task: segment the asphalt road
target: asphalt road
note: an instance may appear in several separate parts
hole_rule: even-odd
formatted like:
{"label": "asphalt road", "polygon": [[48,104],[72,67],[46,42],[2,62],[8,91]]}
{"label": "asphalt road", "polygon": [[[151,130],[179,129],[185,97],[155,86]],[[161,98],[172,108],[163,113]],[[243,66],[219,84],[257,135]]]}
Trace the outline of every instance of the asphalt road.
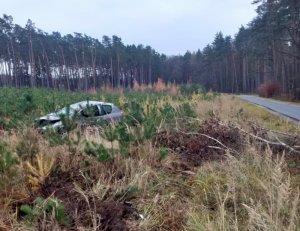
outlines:
{"label": "asphalt road", "polygon": [[300,121],[300,106],[296,105],[292,105],[284,102],[278,102],[273,100],[261,98],[256,96],[250,95],[240,95],[240,99],[241,98],[252,103],[259,105],[273,111],[291,118],[295,120],[296,120]]}

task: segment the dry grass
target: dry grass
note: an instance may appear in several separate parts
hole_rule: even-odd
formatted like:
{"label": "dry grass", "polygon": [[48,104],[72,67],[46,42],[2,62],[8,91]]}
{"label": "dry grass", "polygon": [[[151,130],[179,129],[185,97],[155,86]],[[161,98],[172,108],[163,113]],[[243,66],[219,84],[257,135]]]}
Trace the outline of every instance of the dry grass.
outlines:
{"label": "dry grass", "polygon": [[[98,144],[102,144],[104,147],[109,148],[119,149],[119,145],[118,141],[115,141],[111,142],[103,138],[103,136],[101,136],[101,131],[100,131],[97,129],[89,129],[91,130],[86,130],[82,133],[81,138],[89,142],[94,142]],[[83,151],[83,149],[84,145],[82,145],[80,150]],[[74,139],[75,138],[75,134],[73,134]]]}
{"label": "dry grass", "polygon": [[281,116],[276,115],[258,106],[248,103],[247,103],[236,96],[230,95],[222,95],[221,97],[217,97],[210,101],[201,100],[196,103],[196,111],[200,118],[204,118],[213,115],[218,117],[224,122],[228,121],[237,123],[243,127],[248,127],[252,124],[257,124],[260,126],[273,130],[294,133],[300,133],[300,126],[296,124],[285,118]]}
{"label": "dry grass", "polygon": [[229,156],[227,161],[223,163],[210,163],[200,168],[196,177],[197,187],[193,189],[194,199],[190,201],[190,206],[186,230],[298,230],[300,226],[300,222],[299,211],[300,207],[298,190],[291,188],[291,184],[289,175],[286,171],[286,165],[283,156],[274,157],[269,149],[263,155],[253,149],[249,149],[242,158],[239,159]]}
{"label": "dry grass", "polygon": [[[192,167],[178,158],[175,151],[171,151],[164,159],[160,159],[160,149],[150,140],[130,146],[130,155],[126,158],[116,154],[111,161],[101,163],[97,162],[94,157],[86,156],[83,151],[84,141],[94,142],[103,145],[108,149],[112,148],[111,143],[106,140],[96,131],[87,131],[81,134],[81,140],[72,153],[66,144],[62,145],[51,146],[40,134],[29,128],[22,131],[1,134],[1,139],[12,149],[15,156],[17,146],[27,145],[25,155],[34,156],[40,153],[57,157],[56,166],[52,171],[70,172],[81,175],[85,179],[83,184],[74,180],[75,189],[88,204],[91,198],[102,201],[111,200],[130,203],[135,209],[134,215],[126,221],[129,230],[295,230],[300,229],[299,202],[299,195],[296,185],[291,183],[291,178],[289,174],[284,155],[278,155],[269,149],[262,152],[260,146],[248,142],[250,138],[245,137],[245,148],[235,157],[228,155],[223,162],[207,162],[198,167]],[[209,117],[216,116],[225,123],[229,122],[238,124],[249,132],[253,124],[258,124],[267,128],[288,132],[298,132],[297,128],[291,124],[257,107],[245,103],[237,97],[226,95],[207,101],[201,99],[202,95],[195,95],[191,98],[197,114],[197,120],[201,121]],[[19,215],[16,207],[33,201],[29,194],[33,191],[27,183],[25,177],[12,178],[11,184],[7,184],[5,189],[0,189],[1,194],[0,207],[0,230],[23,230],[34,229],[37,227],[29,227]],[[91,204],[89,213],[93,224],[89,227],[76,227],[81,230],[97,230],[99,226],[99,218]],[[157,106],[168,102],[175,107],[180,101],[173,101],[169,96],[157,102]],[[17,161],[18,176],[24,175],[23,161],[21,156]],[[53,224],[57,230],[65,229],[53,221],[44,220],[43,223]],[[112,146],[118,154],[119,144],[115,141]],[[89,160],[89,166],[85,165],[85,160]],[[76,138],[75,134],[71,134],[71,138]]]}

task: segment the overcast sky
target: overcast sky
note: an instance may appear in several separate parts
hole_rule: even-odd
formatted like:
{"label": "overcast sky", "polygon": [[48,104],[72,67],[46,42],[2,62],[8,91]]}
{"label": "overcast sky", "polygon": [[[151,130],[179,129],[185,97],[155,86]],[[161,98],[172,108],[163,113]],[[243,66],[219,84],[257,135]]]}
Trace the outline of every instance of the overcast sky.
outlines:
{"label": "overcast sky", "polygon": [[221,30],[224,35],[229,35],[234,36],[238,31],[241,25],[245,25],[255,17],[255,7],[250,3],[254,0],[0,0],[2,14],[12,15],[14,19],[14,23],[24,26],[29,18],[35,23],[36,27],[47,32],[57,31],[64,35],[69,33],[78,32],[97,38],[101,41],[104,34],[109,36],[116,35],[121,37],[124,44],[137,44],[149,45],[157,51],[169,55],[184,54],[187,50],[194,51],[198,49],[203,49],[207,44],[212,42],[216,33]]}

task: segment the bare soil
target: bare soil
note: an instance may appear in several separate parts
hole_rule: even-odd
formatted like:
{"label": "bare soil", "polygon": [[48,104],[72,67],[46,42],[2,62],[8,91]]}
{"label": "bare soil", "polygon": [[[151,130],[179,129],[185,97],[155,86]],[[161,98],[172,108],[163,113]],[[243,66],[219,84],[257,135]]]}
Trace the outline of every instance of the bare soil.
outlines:
{"label": "bare soil", "polygon": [[83,176],[79,175],[77,171],[70,172],[53,172],[45,181],[40,190],[40,194],[45,198],[52,196],[60,200],[64,206],[66,213],[71,219],[72,223],[68,230],[77,230],[78,227],[87,227],[91,228],[94,220],[99,225],[98,230],[115,231],[124,231],[129,230],[126,224],[126,219],[131,219],[134,209],[130,204],[123,201],[115,201],[112,199],[107,199],[102,201],[96,198],[88,197],[90,196],[85,197],[75,189],[74,182],[83,188],[88,187]]}

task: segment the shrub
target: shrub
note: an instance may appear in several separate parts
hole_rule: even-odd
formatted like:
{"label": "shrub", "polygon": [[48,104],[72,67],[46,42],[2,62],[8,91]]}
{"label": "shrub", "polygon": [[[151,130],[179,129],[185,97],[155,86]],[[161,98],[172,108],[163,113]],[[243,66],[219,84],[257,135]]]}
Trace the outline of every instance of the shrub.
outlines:
{"label": "shrub", "polygon": [[90,143],[91,142],[86,142],[85,145],[84,149],[84,153],[90,156],[94,156],[98,162],[106,162],[112,160],[112,153],[110,153],[110,151],[101,144],[98,144],[94,142]]}
{"label": "shrub", "polygon": [[44,182],[46,178],[51,172],[55,164],[56,158],[52,155],[47,156],[43,154],[37,154],[34,162],[25,161],[26,173],[28,180],[28,182],[31,187],[32,191],[37,191],[39,188]]}
{"label": "shrub", "polygon": [[204,93],[205,91],[203,87],[199,84],[185,85],[187,84],[180,86],[180,90],[181,94],[186,95],[190,95],[194,93]]}
{"label": "shrub", "polygon": [[274,80],[271,80],[264,84],[261,84],[258,88],[258,92],[259,96],[263,97],[267,97],[270,98],[280,93],[280,84],[279,82]]}
{"label": "shrub", "polygon": [[180,105],[179,104],[177,111],[179,117],[189,117],[196,118],[197,116],[191,105],[188,103],[184,103]]}
{"label": "shrub", "polygon": [[34,200],[32,208],[26,204],[21,205],[20,210],[24,215],[24,216],[30,225],[31,224],[35,223],[38,219],[42,219],[46,214],[48,214],[54,218],[60,224],[65,226],[69,226],[70,222],[70,218],[66,215],[64,206],[63,206],[59,200],[48,198],[50,199],[46,199],[39,197],[38,197]]}
{"label": "shrub", "polygon": [[261,84],[258,88],[258,92],[259,96],[264,97],[268,96],[267,95],[266,84]]}
{"label": "shrub", "polygon": [[164,81],[162,79],[158,78],[158,79],[154,86],[155,86],[156,93],[157,92],[162,92],[166,90],[166,85]]}
{"label": "shrub", "polygon": [[12,151],[8,149],[4,143],[0,142],[0,174],[2,174],[6,172],[9,172],[13,166],[14,166],[16,162],[16,158],[12,156]]}
{"label": "shrub", "polygon": [[30,91],[23,93],[19,102],[19,108],[21,112],[25,114],[29,114],[34,110],[36,106],[33,99],[33,95],[31,91]]}

